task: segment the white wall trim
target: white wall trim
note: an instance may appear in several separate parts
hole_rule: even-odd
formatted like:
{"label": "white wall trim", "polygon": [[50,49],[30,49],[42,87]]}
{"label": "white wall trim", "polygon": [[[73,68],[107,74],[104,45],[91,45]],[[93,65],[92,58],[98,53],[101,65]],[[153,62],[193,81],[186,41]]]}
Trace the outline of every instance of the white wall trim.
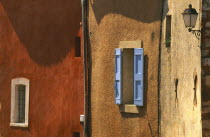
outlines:
{"label": "white wall trim", "polygon": [[21,127],[28,127],[28,124],[26,123],[10,123],[10,126]]}

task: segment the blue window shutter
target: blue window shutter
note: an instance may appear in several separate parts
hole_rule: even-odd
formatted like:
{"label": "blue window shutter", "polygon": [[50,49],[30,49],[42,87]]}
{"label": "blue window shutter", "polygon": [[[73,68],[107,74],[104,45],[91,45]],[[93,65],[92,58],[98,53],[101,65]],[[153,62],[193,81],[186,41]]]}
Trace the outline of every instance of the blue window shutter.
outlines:
{"label": "blue window shutter", "polygon": [[143,71],[144,65],[144,52],[143,48],[135,48],[134,51],[134,104],[138,106],[143,106],[143,89],[144,91],[143,83],[144,85],[143,81],[143,79],[144,69]]}
{"label": "blue window shutter", "polygon": [[119,104],[118,105],[122,104],[122,49],[115,49],[115,104]]}

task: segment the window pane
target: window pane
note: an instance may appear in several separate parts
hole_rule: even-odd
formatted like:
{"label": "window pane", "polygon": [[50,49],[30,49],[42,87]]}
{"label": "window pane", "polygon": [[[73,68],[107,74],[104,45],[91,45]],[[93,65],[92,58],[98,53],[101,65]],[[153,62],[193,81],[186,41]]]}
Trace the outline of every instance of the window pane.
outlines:
{"label": "window pane", "polygon": [[25,85],[18,85],[18,92],[17,90],[18,94],[18,122],[16,123],[25,123]]}

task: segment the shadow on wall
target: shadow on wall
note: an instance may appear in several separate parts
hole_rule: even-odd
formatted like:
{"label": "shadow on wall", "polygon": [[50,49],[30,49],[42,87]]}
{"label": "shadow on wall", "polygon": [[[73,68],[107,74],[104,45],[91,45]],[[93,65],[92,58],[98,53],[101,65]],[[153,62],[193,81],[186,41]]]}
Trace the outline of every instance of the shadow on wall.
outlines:
{"label": "shadow on wall", "polygon": [[98,24],[100,24],[100,23],[104,16],[111,13],[116,14],[120,14],[127,17],[137,20],[142,22],[149,23],[160,20],[161,16],[161,14],[162,0],[119,0],[90,0],[90,3],[92,7]]}
{"label": "shadow on wall", "polygon": [[81,4],[79,0],[21,0],[15,1],[1,0],[1,4],[3,5],[4,9],[8,16],[12,25],[18,36],[20,40],[26,48],[30,57],[37,63],[44,66],[56,64],[62,61],[67,55],[74,46],[75,44],[75,37],[78,32],[80,27],[81,17]]}

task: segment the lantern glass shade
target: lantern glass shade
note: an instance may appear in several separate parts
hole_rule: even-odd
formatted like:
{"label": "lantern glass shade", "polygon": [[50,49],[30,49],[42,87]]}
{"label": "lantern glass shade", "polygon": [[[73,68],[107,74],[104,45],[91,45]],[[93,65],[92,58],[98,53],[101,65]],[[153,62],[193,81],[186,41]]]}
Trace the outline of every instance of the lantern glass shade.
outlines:
{"label": "lantern glass shade", "polygon": [[198,15],[199,14],[183,14],[183,16],[184,22],[186,27],[190,28],[194,28],[195,27]]}

